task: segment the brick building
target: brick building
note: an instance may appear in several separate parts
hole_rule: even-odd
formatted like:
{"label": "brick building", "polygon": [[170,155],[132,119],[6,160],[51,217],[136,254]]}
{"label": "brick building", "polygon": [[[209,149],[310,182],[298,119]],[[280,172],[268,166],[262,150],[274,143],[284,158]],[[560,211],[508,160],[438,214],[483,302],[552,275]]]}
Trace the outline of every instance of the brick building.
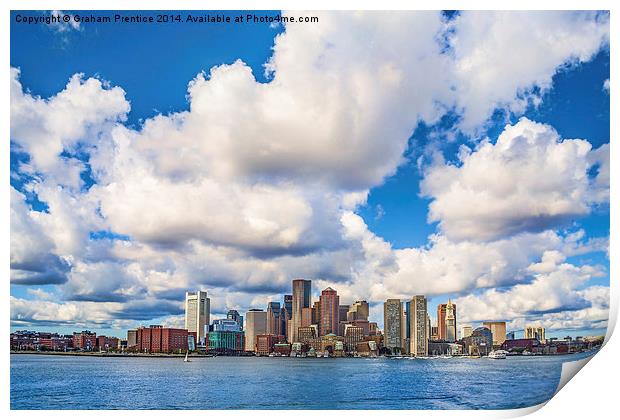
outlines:
{"label": "brick building", "polygon": [[188,331],[184,329],[171,328],[163,327],[159,325],[152,325],[148,327],[141,327],[136,330],[136,346],[138,351],[146,353],[161,353],[182,352],[188,350]]}

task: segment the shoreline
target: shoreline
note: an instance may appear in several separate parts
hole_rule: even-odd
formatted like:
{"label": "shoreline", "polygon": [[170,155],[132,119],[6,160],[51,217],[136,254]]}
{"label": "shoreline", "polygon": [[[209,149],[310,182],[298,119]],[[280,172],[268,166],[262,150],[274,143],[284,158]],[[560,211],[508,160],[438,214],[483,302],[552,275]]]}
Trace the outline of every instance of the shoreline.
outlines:
{"label": "shoreline", "polygon": [[[156,353],[110,353],[88,352],[70,352],[48,351],[41,352],[39,351],[21,351],[11,350],[9,354],[23,355],[72,356],[99,357],[135,357],[158,358],[185,358],[185,353],[176,354]],[[549,354],[515,355],[507,355],[508,358],[517,357],[534,357],[536,358],[548,356],[554,357],[559,356],[568,356],[580,354],[586,355],[590,353],[595,353],[598,349],[589,351],[572,353]],[[216,355],[196,354],[188,354],[189,359],[190,358],[236,357],[252,358],[256,357],[269,357],[267,356],[254,356]],[[359,357],[362,358],[381,358],[394,359],[398,358],[409,359],[409,356],[380,356],[376,357]],[[461,356],[455,356],[447,359],[477,359],[481,357]],[[355,357],[329,357],[329,359],[346,359]],[[440,357],[436,357],[430,356],[423,359],[434,359],[432,360],[443,359]],[[296,359],[301,358],[307,358],[314,359],[317,357],[292,357]],[[280,356],[279,358],[284,358],[289,359],[289,356]]]}

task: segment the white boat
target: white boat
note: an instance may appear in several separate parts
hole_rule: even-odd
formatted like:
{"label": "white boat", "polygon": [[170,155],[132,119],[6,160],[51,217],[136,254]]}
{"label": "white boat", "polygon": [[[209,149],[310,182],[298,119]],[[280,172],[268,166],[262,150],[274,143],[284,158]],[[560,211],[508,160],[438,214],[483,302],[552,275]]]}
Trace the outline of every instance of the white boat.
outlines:
{"label": "white boat", "polygon": [[492,351],[488,354],[488,358],[493,359],[506,359],[506,352],[501,350],[496,350],[498,351]]}
{"label": "white boat", "polygon": [[191,362],[188,358],[188,351],[186,351],[186,356],[185,354],[184,362]]}

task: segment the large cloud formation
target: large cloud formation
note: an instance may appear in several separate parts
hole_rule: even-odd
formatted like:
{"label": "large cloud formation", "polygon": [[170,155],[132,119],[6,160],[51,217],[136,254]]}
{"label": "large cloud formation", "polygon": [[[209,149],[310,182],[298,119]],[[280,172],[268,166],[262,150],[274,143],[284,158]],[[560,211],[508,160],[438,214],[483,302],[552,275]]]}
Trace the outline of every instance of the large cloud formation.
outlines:
{"label": "large cloud formation", "polygon": [[[602,146],[601,150],[593,150],[589,142],[585,140],[562,140],[552,127],[522,118],[516,125],[506,127],[494,144],[489,141],[482,142],[474,152],[464,147],[458,166],[441,162],[430,167],[421,186],[423,194],[433,199],[430,205],[429,222],[440,222],[440,229],[448,236],[457,240],[469,239],[480,240],[496,239],[524,231],[540,231],[589,213],[592,206],[609,200],[609,160],[608,145]],[[588,175],[593,166],[601,167],[594,179]]]}
{"label": "large cloud formation", "polygon": [[[177,323],[184,289],[208,288],[216,315],[231,307],[242,309],[264,304],[289,289],[292,277],[313,278],[318,287],[335,284],[344,301],[365,297],[374,301],[419,293],[460,295],[465,308],[492,308],[484,313],[471,309],[476,319],[501,318],[525,319],[539,309],[558,326],[587,327],[600,322],[606,288],[580,288],[586,279],[601,275],[600,269],[554,264],[552,274],[531,271],[536,264],[606,249],[606,239],[585,239],[582,231],[570,234],[558,231],[566,220],[588,214],[593,206],[607,203],[609,187],[609,146],[593,150],[588,140],[562,140],[552,127],[524,119],[506,128],[497,141],[483,140],[472,150],[463,147],[458,164],[438,159],[425,168],[421,191],[430,198],[429,219],[440,227],[423,248],[396,249],[372,232],[355,212],[370,192],[404,164],[408,141],[419,120],[431,124],[448,112],[458,112],[464,133],[478,133],[497,107],[517,112],[551,86],[552,76],[561,68],[587,61],[608,42],[608,16],[594,13],[463,13],[450,20],[440,13],[320,13],[319,25],[290,25],[277,38],[266,69],[271,81],[259,84],[248,66],[239,60],[199,73],[188,85],[188,110],[149,118],[137,129],[124,126],[130,107],[123,90],[96,79],[75,74],[60,93],[45,99],[30,94],[20,83],[18,69],[11,69],[11,137],[14,149],[29,156],[12,175],[24,181],[20,191],[11,189],[11,281],[16,284],[60,284],[52,297],[38,292],[32,308],[27,299],[11,299],[12,319],[16,325],[66,324],[122,327],[165,315]],[[565,280],[573,289],[554,289],[553,305],[497,306],[508,298],[518,301]],[[47,206],[43,212],[30,209],[26,195],[33,195]],[[522,53],[510,55],[504,45]],[[506,297],[496,290],[509,288]]]}

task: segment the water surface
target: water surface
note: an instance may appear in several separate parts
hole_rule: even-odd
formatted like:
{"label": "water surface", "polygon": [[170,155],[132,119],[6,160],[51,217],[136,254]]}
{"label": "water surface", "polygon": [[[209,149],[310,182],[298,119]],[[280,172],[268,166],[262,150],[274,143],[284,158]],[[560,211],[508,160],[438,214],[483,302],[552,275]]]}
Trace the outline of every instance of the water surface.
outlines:
{"label": "water surface", "polygon": [[551,399],[559,381],[562,362],[577,359],[585,356],[511,357],[504,360],[480,359],[439,359],[419,360],[397,359],[314,359],[239,357],[194,358],[191,363],[183,363],[180,358],[102,357],[35,355],[11,355],[11,409],[18,409],[498,409],[528,407]]}

